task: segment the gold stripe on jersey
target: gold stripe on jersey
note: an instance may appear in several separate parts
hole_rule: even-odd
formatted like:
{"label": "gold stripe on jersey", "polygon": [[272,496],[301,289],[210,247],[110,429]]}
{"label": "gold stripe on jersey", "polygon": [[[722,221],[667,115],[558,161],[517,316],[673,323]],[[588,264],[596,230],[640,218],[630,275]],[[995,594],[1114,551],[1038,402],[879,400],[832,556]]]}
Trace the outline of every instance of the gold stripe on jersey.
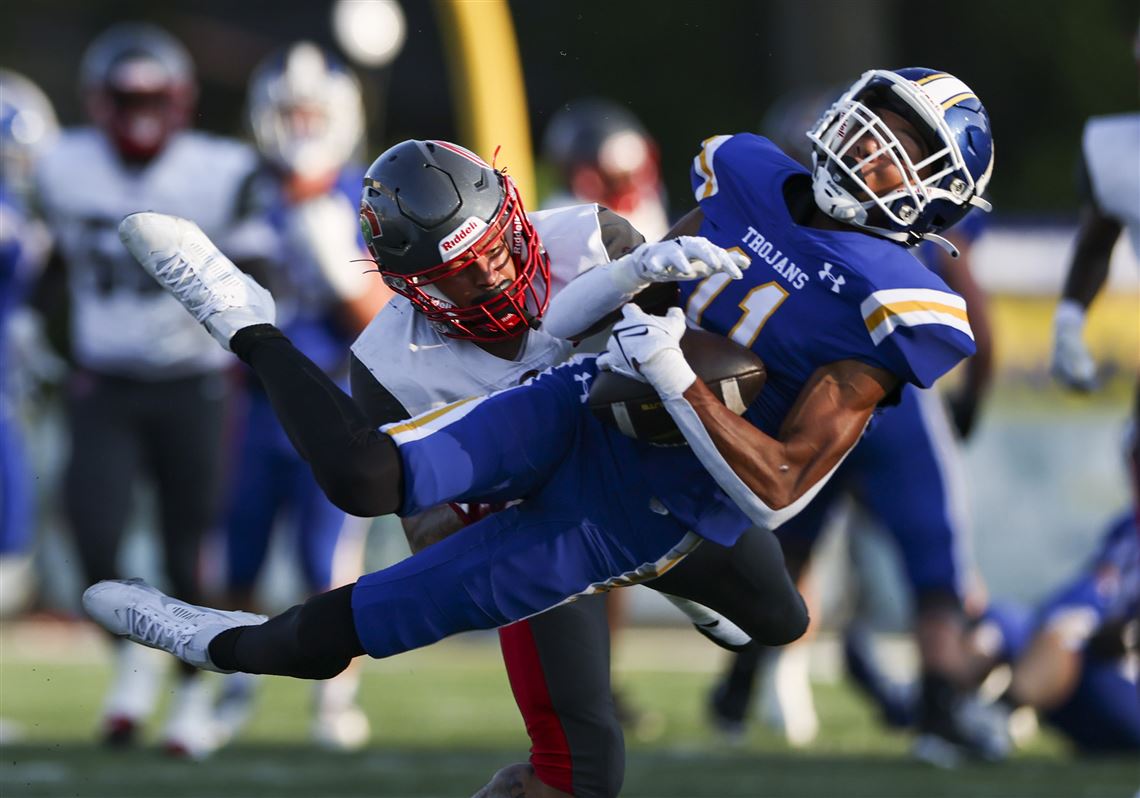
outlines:
{"label": "gold stripe on jersey", "polygon": [[695,196],[698,201],[708,198],[716,194],[719,189],[716,175],[712,165],[715,152],[731,136],[719,135],[703,140],[701,152],[694,160],[694,167],[703,180],[702,184],[696,189]]}
{"label": "gold stripe on jersey", "polygon": [[911,327],[928,324],[942,324],[973,338],[964,300],[955,294],[929,289],[891,289],[875,292],[862,303],[861,307],[866,327],[876,346],[899,327],[907,326]]}
{"label": "gold stripe on jersey", "polygon": [[407,421],[381,427],[381,431],[393,438],[398,445],[419,439],[463,417],[477,405],[470,404],[487,397],[468,397],[431,411],[426,412]]}
{"label": "gold stripe on jersey", "polygon": [[683,538],[667,552],[655,561],[643,564],[634,570],[603,581],[591,584],[577,595],[589,595],[609,592],[615,588],[628,586],[645,582],[657,578],[675,566],[698,546],[702,539],[693,532],[687,532]]}

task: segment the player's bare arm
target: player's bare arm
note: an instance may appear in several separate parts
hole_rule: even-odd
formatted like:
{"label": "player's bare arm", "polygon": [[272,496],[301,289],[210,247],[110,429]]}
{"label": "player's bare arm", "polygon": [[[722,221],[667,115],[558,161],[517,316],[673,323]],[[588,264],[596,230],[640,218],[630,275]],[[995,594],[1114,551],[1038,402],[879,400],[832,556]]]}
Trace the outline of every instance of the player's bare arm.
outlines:
{"label": "player's bare arm", "polygon": [[844,360],[822,367],[815,372],[788,415],[776,439],[766,435],[749,422],[729,409],[698,378],[682,396],[693,408],[722,457],[753,493],[773,509],[780,509],[792,504],[828,475],[860,438],[876,406],[898,384],[891,372],[854,360]]}
{"label": "player's bare arm", "polygon": [[782,423],[775,440],[725,407],[699,379],[682,352],[680,342],[687,326],[682,309],[674,307],[664,316],[653,316],[628,303],[597,365],[628,377],[644,380],[652,386],[700,462],[730,498],[758,525],[772,530],[796,513],[811,499],[860,436],[877,404],[895,388],[898,380],[888,371],[851,359],[822,366],[811,375]]}
{"label": "player's bare arm", "polygon": [[1062,293],[1062,300],[1074,301],[1082,308],[1087,309],[1104,284],[1108,275],[1111,253],[1122,230],[1121,222],[1105,214],[1090,195],[1081,208],[1074,251]]}

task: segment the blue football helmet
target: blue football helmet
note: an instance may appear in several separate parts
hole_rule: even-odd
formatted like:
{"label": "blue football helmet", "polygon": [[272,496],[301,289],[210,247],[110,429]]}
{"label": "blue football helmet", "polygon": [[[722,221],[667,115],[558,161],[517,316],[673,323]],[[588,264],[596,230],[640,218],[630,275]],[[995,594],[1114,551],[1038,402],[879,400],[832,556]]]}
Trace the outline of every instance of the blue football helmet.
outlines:
{"label": "blue football helmet", "polygon": [[[955,251],[939,234],[956,223],[974,206],[989,212],[991,204],[982,197],[992,175],[994,152],[990,122],[982,103],[967,85],[948,73],[924,68],[867,71],[828,109],[808,133],[813,149],[813,183],[816,202],[825,213],[840,221],[868,229],[911,246],[928,237]],[[929,153],[915,164],[893,131],[876,113],[885,109],[897,113],[914,125],[924,140]],[[870,161],[888,157],[903,178],[900,185],[881,195],[872,191],[862,177]],[[867,135],[874,137],[878,146],[861,161],[851,153],[855,145]]]}
{"label": "blue football helmet", "polygon": [[285,173],[304,178],[317,178],[336,174],[355,155],[363,140],[365,123],[360,85],[350,69],[334,55],[310,42],[298,42],[267,58],[256,70],[250,82],[247,109],[249,124],[260,152]]}
{"label": "blue football helmet", "polygon": [[51,103],[43,91],[23,75],[0,68],[0,181],[7,188],[26,198],[31,189],[35,159],[50,146],[59,133],[59,125]]}

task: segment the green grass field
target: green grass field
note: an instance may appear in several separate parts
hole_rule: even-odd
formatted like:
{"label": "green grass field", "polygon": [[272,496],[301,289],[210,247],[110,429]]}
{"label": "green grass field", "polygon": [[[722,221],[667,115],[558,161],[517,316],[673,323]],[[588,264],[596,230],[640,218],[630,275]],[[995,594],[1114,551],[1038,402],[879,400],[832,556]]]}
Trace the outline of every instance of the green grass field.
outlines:
{"label": "green grass field", "polygon": [[[90,743],[109,671],[104,651],[85,628],[43,634],[23,628],[0,633],[0,715],[23,728],[23,740],[0,747],[0,796],[105,796],[109,798],[155,798],[266,796],[285,798],[416,796],[470,796],[500,765],[524,759],[527,742],[512,703],[493,635],[466,636],[384,662],[367,662],[361,698],[373,726],[373,740],[364,752],[346,755],[323,752],[307,744],[308,685],[283,679],[264,679],[257,716],[237,742],[203,763],[170,761],[149,744],[127,753],[110,753]],[[818,743],[808,751],[793,751],[765,729],[756,728],[743,746],[729,746],[707,728],[702,702],[721,653],[684,631],[633,631],[622,639],[616,677],[632,699],[663,714],[661,734],[653,741],[630,740],[624,796],[706,796],[713,798],[776,796],[978,796],[1011,797],[1134,796],[1140,783],[1140,764],[1123,759],[1095,762],[1073,760],[1058,739],[1044,732],[1006,765],[939,771],[908,760],[906,736],[880,729],[859,697],[843,684],[816,684],[816,696],[822,727]]]}

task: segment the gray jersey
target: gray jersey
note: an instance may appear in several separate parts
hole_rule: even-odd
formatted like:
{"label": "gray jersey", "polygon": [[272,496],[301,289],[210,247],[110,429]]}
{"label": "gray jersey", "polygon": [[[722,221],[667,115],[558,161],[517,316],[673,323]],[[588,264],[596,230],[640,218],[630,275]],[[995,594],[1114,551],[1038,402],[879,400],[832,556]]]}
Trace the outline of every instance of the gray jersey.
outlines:
{"label": "gray jersey", "polygon": [[[493,356],[471,342],[442,336],[401,296],[393,297],[355,342],[351,350],[376,379],[413,416],[467,396],[482,395],[518,384],[535,374],[563,361],[571,353],[573,345],[537,330],[529,330],[519,357],[513,361]],[[590,204],[537,212],[529,215],[550,258],[552,295],[583,271],[613,259],[603,240],[598,205]]]}
{"label": "gray jersey", "polygon": [[1082,147],[1093,197],[1104,214],[1119,221],[1126,230],[1136,255],[1140,259],[1140,113],[1133,113],[1090,118],[1086,124],[1083,136]]}
{"label": "gray jersey", "polygon": [[80,365],[99,372],[143,379],[162,379],[202,373],[222,367],[229,359],[199,324],[136,263],[118,240],[117,225],[127,213],[149,210],[191,218],[231,256],[242,257],[227,247],[227,235],[235,222],[240,192],[257,161],[251,149],[238,142],[194,132],[179,132],[153,161],[138,169],[123,164],[102,133],[89,127],[65,132],[55,147],[39,161],[37,177],[38,198],[67,266],[72,308],[71,332],[74,357]]}

